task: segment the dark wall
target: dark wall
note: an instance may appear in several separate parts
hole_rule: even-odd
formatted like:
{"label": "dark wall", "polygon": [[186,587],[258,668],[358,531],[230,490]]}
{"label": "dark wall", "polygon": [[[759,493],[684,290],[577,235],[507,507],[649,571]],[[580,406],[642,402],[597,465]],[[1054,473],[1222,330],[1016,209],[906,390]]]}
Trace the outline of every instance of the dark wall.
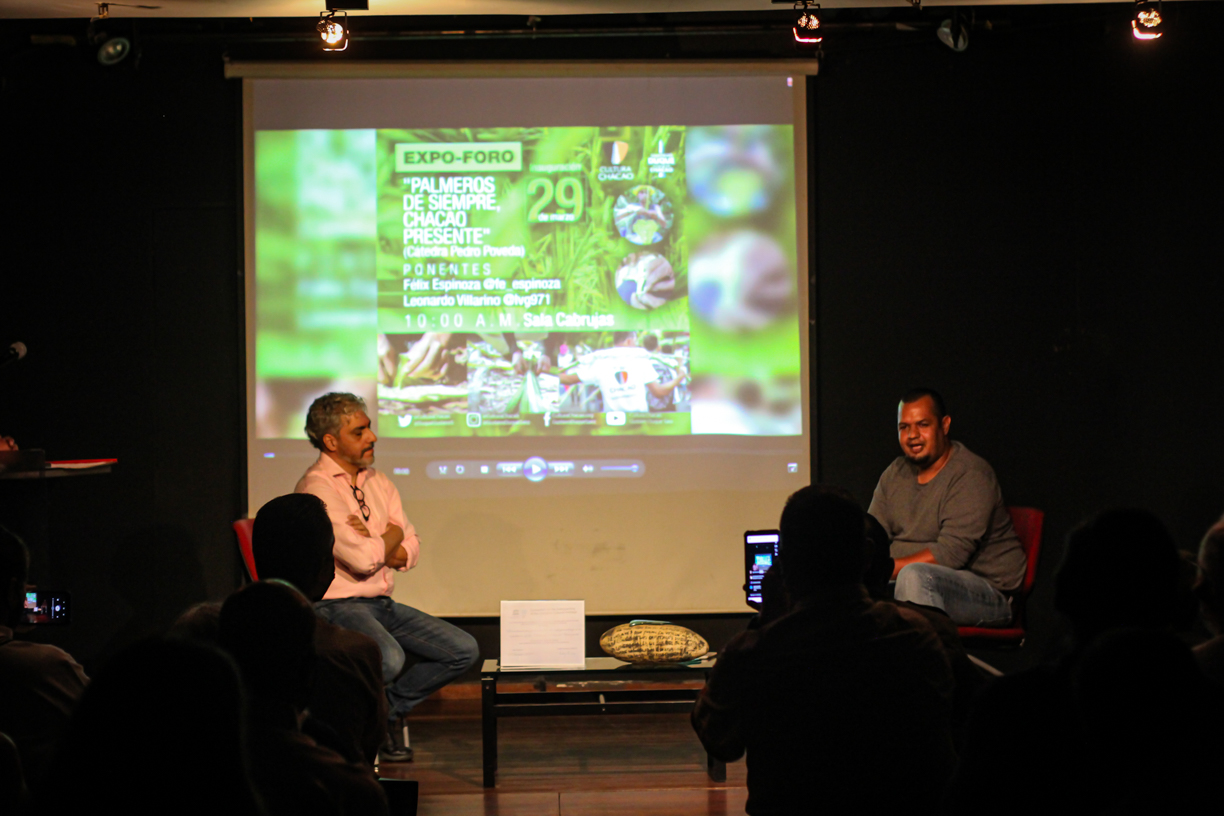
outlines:
{"label": "dark wall", "polygon": [[[1172,33],[1154,47],[1139,48],[1116,7],[990,10],[1000,23],[974,32],[968,52],[953,55],[928,32],[831,33],[815,93],[817,260],[817,422],[821,476],[868,501],[877,476],[895,454],[895,400],[909,384],[932,384],[948,396],[955,435],[996,466],[1007,501],[1047,510],[1046,546],[1033,617],[1035,660],[1057,632],[1047,593],[1063,535],[1084,514],[1114,504],[1143,505],[1161,514],[1188,548],[1224,507],[1212,414],[1221,403],[1221,345],[1214,313],[1222,301],[1220,232],[1219,64],[1212,39],[1224,20],[1215,3],[1175,6]],[[223,31],[148,40],[138,70],[102,71],[69,46],[30,46],[31,23],[2,23],[7,247],[1,258],[0,342],[25,341],[30,358],[0,373],[0,430],[57,458],[118,456],[116,472],[45,485],[49,513],[47,583],[74,591],[77,622],[54,638],[82,658],[93,659],[162,624],[191,602],[225,594],[241,576],[229,523],[244,507],[238,83],[222,78]],[[732,54],[727,37],[592,43],[587,55]],[[564,55],[577,48],[572,38],[559,45],[498,46],[500,57]],[[719,647],[736,621],[694,620]],[[447,56],[481,56],[475,45]]]}
{"label": "dark wall", "polygon": [[[218,52],[211,48],[146,49],[139,70],[102,71],[68,46],[19,47],[7,36],[3,84],[6,228],[0,342],[24,341],[30,350],[26,360],[0,372],[0,425],[24,447],[43,447],[51,459],[118,457],[114,473],[47,482],[49,553],[35,552],[35,579],[50,588],[68,588],[75,598],[74,623],[53,638],[85,661],[168,624],[188,604],[227,593],[237,580],[231,522],[239,513],[244,449],[238,215],[238,86],[224,81]],[[37,548],[48,546],[35,531],[31,543]],[[37,518],[17,524],[37,527]]]}
{"label": "dark wall", "polygon": [[868,502],[882,466],[895,454],[895,401],[907,385],[930,384],[945,393],[953,419],[952,434],[994,465],[1008,503],[1043,508],[1048,515],[1033,623],[1039,640],[1053,626],[1049,590],[1065,533],[1088,513],[1113,505],[1146,506],[1167,521],[1182,546],[1193,550],[1206,527],[1224,511],[1219,445],[1211,429],[1222,397],[1219,318],[1224,260],[1220,242],[1222,163],[1218,133],[1221,69],[1213,59],[1210,32],[1220,21],[1219,5],[1182,11],[1176,30],[1154,49],[1127,36],[1128,21],[1110,8],[1090,20],[974,33],[968,51],[958,55],[934,43],[898,48],[869,48],[833,61],[819,78],[816,116],[819,144],[819,421],[822,478],[845,485]]}

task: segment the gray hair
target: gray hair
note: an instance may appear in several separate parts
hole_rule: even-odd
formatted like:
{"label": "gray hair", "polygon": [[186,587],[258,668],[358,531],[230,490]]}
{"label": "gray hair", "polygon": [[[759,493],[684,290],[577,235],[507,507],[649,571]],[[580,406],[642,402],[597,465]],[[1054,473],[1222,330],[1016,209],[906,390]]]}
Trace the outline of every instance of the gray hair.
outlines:
{"label": "gray hair", "polygon": [[322,439],[328,434],[338,436],[344,419],[358,411],[366,411],[366,402],[361,398],[351,393],[331,392],[316,399],[310,406],[305,427],[305,431],[313,446],[322,451],[327,451]]}

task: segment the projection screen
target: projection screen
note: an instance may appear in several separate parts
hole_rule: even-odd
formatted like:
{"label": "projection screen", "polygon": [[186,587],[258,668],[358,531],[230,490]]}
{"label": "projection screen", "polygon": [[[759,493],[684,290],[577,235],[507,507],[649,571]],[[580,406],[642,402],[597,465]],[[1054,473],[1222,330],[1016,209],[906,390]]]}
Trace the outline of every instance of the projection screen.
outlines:
{"label": "projection screen", "polygon": [[249,513],[292,488],[317,455],[302,431],[308,404],[327,391],[349,391],[365,398],[378,438],[375,467],[391,476],[423,541],[420,565],[397,579],[396,599],[438,615],[497,615],[501,599],[585,599],[588,614],[654,615],[744,611],[742,531],[775,527],[785,496],[810,481],[806,122],[804,69],[786,64],[354,66],[229,65],[244,82]]}

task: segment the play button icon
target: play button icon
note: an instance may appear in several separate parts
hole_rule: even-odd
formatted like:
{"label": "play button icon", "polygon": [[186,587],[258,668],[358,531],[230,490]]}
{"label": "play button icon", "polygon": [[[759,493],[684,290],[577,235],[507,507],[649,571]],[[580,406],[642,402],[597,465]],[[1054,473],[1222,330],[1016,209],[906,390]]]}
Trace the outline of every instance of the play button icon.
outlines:
{"label": "play button icon", "polygon": [[546,461],[539,457],[531,457],[524,462],[524,474],[527,479],[534,482],[538,482],[543,480],[547,476],[548,466]]}

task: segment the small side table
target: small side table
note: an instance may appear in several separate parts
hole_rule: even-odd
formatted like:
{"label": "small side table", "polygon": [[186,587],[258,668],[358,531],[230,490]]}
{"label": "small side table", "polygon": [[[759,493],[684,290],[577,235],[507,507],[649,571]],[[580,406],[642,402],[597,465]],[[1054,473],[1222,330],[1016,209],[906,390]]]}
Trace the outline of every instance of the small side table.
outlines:
{"label": "small side table", "polygon": [[[690,664],[632,664],[609,657],[587,657],[583,669],[502,669],[497,660],[486,660],[482,665],[482,747],[483,785],[487,788],[495,787],[498,762],[497,720],[504,717],[590,715],[597,714],[691,713],[700,689],[676,687],[679,682],[703,679],[715,663],[713,657]],[[658,688],[586,690],[557,689],[556,684],[571,681],[589,682],[600,680],[648,684]],[[726,764],[707,755],[707,773],[713,781],[721,782],[726,780]],[[526,692],[503,692],[498,690],[499,680],[533,684],[534,691]]]}

